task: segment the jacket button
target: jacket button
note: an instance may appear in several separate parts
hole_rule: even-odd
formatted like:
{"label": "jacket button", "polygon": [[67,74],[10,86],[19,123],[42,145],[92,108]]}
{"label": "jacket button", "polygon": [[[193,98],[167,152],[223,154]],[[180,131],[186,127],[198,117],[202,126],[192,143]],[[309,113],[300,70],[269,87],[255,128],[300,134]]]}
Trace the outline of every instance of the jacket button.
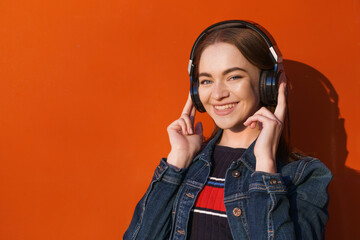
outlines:
{"label": "jacket button", "polygon": [[232,176],[235,178],[240,177],[240,172],[238,170],[234,170],[233,172],[232,170]]}
{"label": "jacket button", "polygon": [[182,235],[185,235],[185,231],[183,230],[177,230],[178,233]]}
{"label": "jacket button", "polygon": [[186,196],[190,198],[194,198],[194,194],[191,193],[187,193]]}
{"label": "jacket button", "polygon": [[239,217],[240,216],[242,212],[241,209],[236,207],[236,208],[233,209],[233,215],[237,217]]}
{"label": "jacket button", "polygon": [[271,178],[270,181],[270,185],[276,185],[277,184],[277,180],[275,178]]}

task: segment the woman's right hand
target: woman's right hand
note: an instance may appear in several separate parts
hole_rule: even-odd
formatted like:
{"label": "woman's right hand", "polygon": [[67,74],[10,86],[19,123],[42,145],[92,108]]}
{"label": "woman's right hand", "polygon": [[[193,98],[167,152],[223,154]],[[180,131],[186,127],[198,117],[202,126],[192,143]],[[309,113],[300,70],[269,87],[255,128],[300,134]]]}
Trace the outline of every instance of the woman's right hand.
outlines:
{"label": "woman's right hand", "polygon": [[170,124],[167,129],[171,146],[171,150],[167,158],[167,162],[172,165],[178,168],[187,168],[190,164],[192,160],[195,155],[200,149],[203,139],[203,133],[202,126],[201,122],[198,122],[194,131],[194,120],[196,111],[189,94],[189,96],[179,119]]}

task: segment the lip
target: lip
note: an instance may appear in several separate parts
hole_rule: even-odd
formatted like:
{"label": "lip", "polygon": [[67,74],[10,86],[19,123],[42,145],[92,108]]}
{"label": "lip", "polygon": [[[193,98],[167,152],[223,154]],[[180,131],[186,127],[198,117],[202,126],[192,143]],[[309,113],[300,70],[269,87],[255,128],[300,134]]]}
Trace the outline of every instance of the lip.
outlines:
{"label": "lip", "polygon": [[[235,109],[238,103],[239,102],[230,102],[232,103],[218,104],[214,104],[212,105],[213,109],[213,110],[216,115],[223,116],[227,115],[233,112]],[[221,109],[216,109],[215,106],[222,106],[227,105],[229,104],[235,104],[235,106],[229,109],[219,110]]]}

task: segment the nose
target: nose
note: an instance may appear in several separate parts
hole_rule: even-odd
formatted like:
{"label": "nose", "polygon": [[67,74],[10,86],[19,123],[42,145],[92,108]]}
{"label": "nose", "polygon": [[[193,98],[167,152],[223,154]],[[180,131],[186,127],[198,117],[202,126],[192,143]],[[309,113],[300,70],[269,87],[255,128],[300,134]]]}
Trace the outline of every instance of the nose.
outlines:
{"label": "nose", "polygon": [[213,98],[219,101],[227,97],[229,97],[230,93],[230,92],[225,84],[220,81],[220,82],[215,83],[214,86],[212,93],[212,98]]}

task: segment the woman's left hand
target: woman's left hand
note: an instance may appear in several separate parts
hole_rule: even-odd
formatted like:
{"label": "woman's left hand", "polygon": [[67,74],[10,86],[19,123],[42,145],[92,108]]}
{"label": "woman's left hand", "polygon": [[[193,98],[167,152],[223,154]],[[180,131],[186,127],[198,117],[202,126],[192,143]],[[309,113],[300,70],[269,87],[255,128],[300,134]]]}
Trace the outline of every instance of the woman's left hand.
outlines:
{"label": "woman's left hand", "polygon": [[256,113],[248,118],[244,123],[245,126],[252,128],[255,128],[258,124],[261,131],[259,135],[255,144],[254,150],[254,154],[256,158],[256,171],[261,171],[271,173],[276,173],[276,154],[281,134],[283,129],[286,112],[286,83],[282,82],[279,87],[277,105],[273,114],[267,108],[263,107],[259,109]]}

